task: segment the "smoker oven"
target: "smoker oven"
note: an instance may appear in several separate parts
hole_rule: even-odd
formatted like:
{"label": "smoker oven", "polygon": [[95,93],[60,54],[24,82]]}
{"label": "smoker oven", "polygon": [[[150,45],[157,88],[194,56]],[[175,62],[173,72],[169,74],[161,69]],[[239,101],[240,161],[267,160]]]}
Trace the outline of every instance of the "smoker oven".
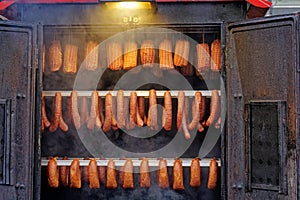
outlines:
{"label": "smoker oven", "polygon": [[[245,3],[240,1],[220,2],[178,3],[158,3],[156,12],[117,14],[101,8],[98,4],[56,4],[52,5],[36,4],[18,4],[19,18],[20,22],[4,22],[0,24],[1,50],[1,97],[0,101],[1,109],[0,199],[205,199],[299,199],[299,160],[297,156],[299,152],[299,67],[298,14],[230,23],[226,22],[244,20]],[[111,92],[114,97],[118,88],[126,90],[125,96],[129,96],[130,91],[137,91],[138,96],[145,96],[146,110],[148,105],[147,92],[154,87],[157,91],[157,103],[163,106],[163,92],[168,89],[172,90],[173,117],[172,130],[168,132],[162,130],[152,137],[143,138],[135,137],[139,134],[149,135],[154,134],[146,128],[130,131],[130,135],[120,130],[103,133],[96,130],[89,130],[84,126],[78,130],[68,121],[69,129],[66,133],[60,130],[51,133],[47,128],[41,133],[41,97],[44,92],[47,115],[51,120],[53,112],[53,103],[55,92],[60,91],[63,97],[63,117],[67,118],[70,91],[77,90],[80,97],[87,96],[89,108],[91,91],[97,90],[103,101],[106,92]],[[165,70],[158,75],[148,70],[142,70],[136,74],[122,70],[112,71],[106,68],[105,45],[112,41],[123,43],[128,39],[135,41],[140,47],[142,40],[151,39],[154,43],[158,53],[158,46],[162,39],[170,39],[174,48],[177,39],[187,39],[191,41],[189,59],[190,65],[196,67],[196,44],[203,42],[210,44],[216,39],[220,39],[222,46],[222,67],[220,73],[210,73],[198,77],[194,68],[191,74],[186,74],[179,69],[176,73]],[[47,182],[47,170],[48,158],[58,156],[58,166],[70,165],[72,158],[79,158],[82,168],[88,165],[87,157],[106,158],[98,161],[98,165],[107,166],[107,158],[114,158],[117,170],[124,164],[124,158],[132,158],[134,165],[134,189],[125,189],[119,184],[116,190],[107,189],[103,183],[100,189],[90,189],[88,183],[82,181],[82,189],[73,189],[68,187],[50,188]],[[203,134],[192,130],[192,139],[187,142],[175,126],[177,100],[176,96],[179,90],[184,90],[191,101],[195,91],[200,90],[207,101],[206,118],[210,113],[210,96],[213,89],[218,90],[222,100],[222,117],[224,125],[221,129],[207,128]],[[63,48],[68,44],[74,44],[78,47],[77,74],[65,74],[61,68],[58,72],[51,72],[46,53],[45,72],[42,72],[43,59],[42,50],[44,45],[47,52],[53,40],[60,40]],[[89,39],[99,42],[99,69],[95,72],[84,70],[84,45]],[[185,190],[178,191],[172,190],[173,164],[176,157],[182,158]],[[170,182],[170,189],[159,189],[157,182],[158,159],[162,157],[167,159]],[[142,156],[149,158],[151,187],[147,189],[139,188],[139,160]],[[201,157],[201,186],[196,188],[189,187],[190,169],[191,158]],[[218,174],[217,187],[212,190],[207,189],[209,162],[211,158],[218,158]],[[167,150],[159,153],[152,153],[175,141],[180,141]],[[124,18],[139,16],[137,23],[126,22]],[[116,151],[105,151],[110,146],[116,146]],[[184,77],[185,84],[180,84],[180,77]],[[62,156],[68,156],[70,160],[63,161]],[[205,9],[211,12],[198,12]],[[139,86],[133,85],[142,82]],[[118,148],[126,150],[121,152]]]}

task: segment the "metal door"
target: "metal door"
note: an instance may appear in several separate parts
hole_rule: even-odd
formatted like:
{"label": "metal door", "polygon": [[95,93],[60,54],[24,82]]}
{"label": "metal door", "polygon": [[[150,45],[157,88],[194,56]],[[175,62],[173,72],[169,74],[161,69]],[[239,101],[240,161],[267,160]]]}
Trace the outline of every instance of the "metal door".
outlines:
{"label": "metal door", "polygon": [[227,166],[227,188],[228,199],[296,199],[297,189],[296,162],[296,111],[295,82],[297,62],[297,15],[290,15],[259,19],[237,23],[228,24],[227,45],[227,63],[226,67],[227,83],[227,146],[226,150]]}
{"label": "metal door", "polygon": [[33,199],[33,145],[34,139],[33,134],[35,130],[34,125],[33,117],[35,101],[35,68],[36,64],[35,53],[35,31],[32,26],[9,22],[0,22],[0,142],[0,199],[10,200],[23,199]]}

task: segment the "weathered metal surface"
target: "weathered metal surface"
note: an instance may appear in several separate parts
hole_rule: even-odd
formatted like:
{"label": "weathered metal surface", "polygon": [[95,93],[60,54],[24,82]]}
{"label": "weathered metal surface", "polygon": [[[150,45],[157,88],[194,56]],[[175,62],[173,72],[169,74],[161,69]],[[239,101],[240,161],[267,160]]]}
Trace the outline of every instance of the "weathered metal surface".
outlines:
{"label": "weathered metal surface", "polygon": [[[296,184],[287,184],[297,180],[293,165],[297,164],[292,152],[295,151],[296,132],[295,125],[296,127],[295,113],[296,109],[295,98],[295,89],[300,86],[296,84],[295,75],[298,63],[296,56],[296,29],[297,16],[283,16],[250,21],[242,23],[229,24],[227,79],[228,114],[227,129],[228,134],[227,155],[228,199],[296,199]],[[264,138],[262,134],[265,132],[263,128],[259,126],[260,122],[252,123],[248,122],[256,118],[247,117],[246,105],[254,101],[269,103],[268,102],[280,101],[287,105],[286,111],[269,112],[265,117],[269,119],[275,118],[279,118],[277,129],[274,133],[274,140],[270,137]],[[270,187],[278,182],[269,179],[269,184],[252,187],[257,184],[257,180],[252,178],[258,178],[258,182],[264,183],[264,179],[259,175],[269,167],[264,168],[255,165],[256,157],[258,158],[258,163],[264,163],[265,158],[274,154],[267,154],[272,148],[259,149],[261,144],[273,144],[278,146],[272,150],[278,151],[278,167],[272,166],[279,178],[278,183],[279,187]],[[246,123],[252,124],[247,130],[257,132],[257,136],[248,138],[247,137]],[[263,153],[265,155],[255,155],[255,152]],[[284,112],[287,112],[287,118],[285,121]],[[253,180],[247,181],[247,177],[251,177]],[[286,125],[288,132],[283,132]],[[249,165],[251,165],[251,170],[247,170]],[[261,116],[255,119],[262,120]],[[262,123],[266,125],[267,120]],[[253,184],[249,187],[249,183]],[[237,185],[241,185],[240,189]]]}
{"label": "weathered metal surface", "polygon": [[[34,100],[35,96],[34,87],[35,76],[34,67],[32,62],[34,55],[32,47],[35,45],[34,27],[30,26],[7,22],[6,23],[0,22],[0,49],[1,53],[0,70],[0,78],[1,82],[0,87],[0,98],[10,102],[10,108],[8,113],[7,113],[11,120],[10,123],[10,129],[8,132],[10,141],[5,145],[9,145],[9,162],[5,162],[8,166],[7,170],[9,174],[9,181],[4,185],[0,184],[0,192],[3,199],[32,199],[33,190],[32,189],[33,143],[33,134],[34,130],[33,125]],[[2,114],[0,117],[4,117]]]}

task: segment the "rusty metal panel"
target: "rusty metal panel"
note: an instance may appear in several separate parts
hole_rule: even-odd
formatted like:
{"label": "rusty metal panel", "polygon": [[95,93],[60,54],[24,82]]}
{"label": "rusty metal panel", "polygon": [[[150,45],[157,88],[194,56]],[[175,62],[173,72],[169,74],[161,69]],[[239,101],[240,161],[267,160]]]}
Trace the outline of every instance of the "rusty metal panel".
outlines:
{"label": "rusty metal panel", "polygon": [[[296,56],[296,29],[297,15],[291,15],[287,16],[283,16],[252,20],[241,23],[235,23],[228,25],[228,37],[227,42],[228,46],[227,69],[227,95],[228,99],[227,106],[228,115],[227,126],[228,137],[227,141],[228,175],[228,199],[261,199],[271,197],[277,198],[286,194],[286,183],[289,181],[284,178],[284,174],[288,173],[291,180],[295,175],[287,169],[282,167],[282,162],[286,162],[292,159],[287,152],[295,147],[286,145],[294,143],[295,139],[294,131],[295,121],[295,97],[294,92],[295,86]],[[262,152],[256,152],[253,148],[258,149],[259,141],[263,134],[251,127],[249,131],[254,131],[256,136],[247,137],[247,124],[251,118],[247,119],[247,103],[258,102],[285,102],[287,105],[287,117],[286,122],[289,132],[282,137],[278,134],[274,133],[276,136],[270,138],[271,144],[277,145],[274,150],[279,152],[279,157],[274,156],[274,161],[279,160],[277,168],[271,163],[274,173],[278,173],[278,184],[276,178],[274,180],[260,177],[263,168],[256,165],[256,157],[258,160],[258,164],[269,156],[272,157],[273,154],[267,155],[269,149],[262,150]],[[268,109],[264,111],[267,119],[276,119],[280,112],[274,112]],[[252,167],[252,190],[248,190],[248,186],[247,177],[251,176],[251,172],[247,168],[250,164]],[[261,185],[269,180],[269,183],[267,187],[253,187],[259,185]],[[250,151],[246,145],[250,138]],[[292,186],[288,189],[294,191],[296,186]],[[295,194],[289,193],[289,198],[293,198]],[[254,166],[258,171],[253,173]],[[288,138],[288,142],[284,141],[284,137]],[[281,120],[285,120],[281,114],[280,116]],[[264,151],[265,155],[258,155]],[[269,186],[274,184],[278,186],[274,187]],[[249,156],[249,150],[253,157]],[[258,119],[263,119],[261,115]]]}
{"label": "rusty metal panel", "polygon": [[287,152],[286,116],[286,102],[282,101],[251,101],[246,107],[246,149],[247,158],[248,158],[246,169],[247,179],[247,188],[249,192],[255,189],[272,190],[287,194],[286,170],[287,166],[286,158]]}
{"label": "rusty metal panel", "polygon": [[8,110],[5,115],[0,115],[0,121],[10,121],[7,126],[9,129],[6,135],[6,140],[11,140],[6,142],[4,147],[6,152],[10,151],[6,155],[5,167],[7,172],[6,175],[5,185],[0,185],[0,199],[32,199],[32,178],[33,156],[33,133],[35,129],[33,127],[34,122],[33,117],[35,98],[35,65],[34,58],[35,32],[32,26],[9,22],[0,22],[0,52],[1,56],[0,63],[0,98],[5,99]]}

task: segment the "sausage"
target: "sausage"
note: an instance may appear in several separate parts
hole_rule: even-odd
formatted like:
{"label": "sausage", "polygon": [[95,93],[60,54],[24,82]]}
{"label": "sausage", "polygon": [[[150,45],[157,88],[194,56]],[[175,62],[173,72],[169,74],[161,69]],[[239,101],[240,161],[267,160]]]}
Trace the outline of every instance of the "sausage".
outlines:
{"label": "sausage", "polygon": [[201,178],[200,159],[198,158],[193,158],[191,162],[190,171],[190,186],[193,187],[199,187],[201,184]]}
{"label": "sausage", "polygon": [[191,136],[188,129],[187,125],[187,121],[189,110],[189,100],[187,96],[184,101],[184,108],[182,120],[182,128],[185,139],[188,140],[192,137]]}
{"label": "sausage", "polygon": [[88,166],[88,172],[89,182],[89,186],[91,189],[95,189],[100,188],[100,184],[98,174],[97,167],[97,163],[96,159],[91,159]]}
{"label": "sausage", "polygon": [[[88,184],[89,180],[89,171],[88,166],[81,167],[83,168],[83,178],[84,182],[87,182]],[[87,157],[85,157],[84,160],[91,160]]]}
{"label": "sausage", "polygon": [[183,115],[184,103],[185,95],[184,91],[180,90],[178,93],[178,102],[177,117],[177,130],[181,130],[182,120]]}
{"label": "sausage", "polygon": [[55,95],[55,105],[53,118],[53,122],[50,127],[49,130],[51,132],[53,132],[57,130],[58,126],[59,126],[61,130],[65,132],[68,131],[68,126],[65,122],[62,117],[62,97],[60,92],[56,92]]}
{"label": "sausage", "polygon": [[55,132],[57,129],[58,128],[61,114],[61,103],[57,102],[60,101],[61,101],[61,94],[60,96],[58,92],[57,94],[56,92],[55,97],[53,104],[54,105],[53,114],[52,122],[49,129],[50,132]]}
{"label": "sausage", "polygon": [[98,100],[99,106],[98,105],[99,109],[99,115],[101,123],[104,123],[105,119],[104,113],[105,109],[104,106],[105,106],[102,98],[100,96]]}
{"label": "sausage", "polygon": [[160,188],[168,188],[170,186],[169,181],[168,170],[167,165],[167,161],[164,159],[160,159],[159,161],[158,178],[158,184]]}
{"label": "sausage", "polygon": [[138,102],[136,105],[136,114],[137,122],[137,126],[142,127],[144,124],[143,118],[142,118],[139,113]]}
{"label": "sausage", "polygon": [[220,110],[220,99],[219,95],[218,90],[213,90],[212,93],[210,107],[210,115],[206,122],[205,121],[205,126],[207,126],[207,127],[215,123],[218,118],[219,118]]}
{"label": "sausage", "polygon": [[142,65],[147,68],[152,67],[155,62],[155,49],[154,44],[152,40],[144,40],[141,45],[140,52],[140,56]]}
{"label": "sausage", "polygon": [[194,98],[193,104],[192,115],[193,115],[192,120],[188,125],[188,129],[191,130],[195,129],[197,126],[199,122],[200,118],[200,107],[202,96],[201,92],[196,92]]}
{"label": "sausage", "polygon": [[210,166],[209,171],[208,181],[207,185],[208,189],[214,189],[216,187],[217,181],[218,165],[216,159],[212,159],[210,162]]}
{"label": "sausage", "polygon": [[182,163],[181,159],[177,159],[174,161],[173,172],[173,190],[184,190],[183,179],[183,174]]}
{"label": "sausage", "polygon": [[196,45],[197,55],[197,69],[201,76],[202,74],[202,76],[209,72],[210,66],[210,58],[211,60],[210,53],[210,49],[208,44],[206,43],[200,43]]}
{"label": "sausage", "polygon": [[214,71],[220,71],[221,67],[221,43],[219,39],[217,39],[213,41],[211,45],[211,70]]}
{"label": "sausage", "polygon": [[129,121],[129,115],[128,117],[129,113],[129,99],[128,97],[124,97],[124,117],[126,129],[130,130],[131,129]]}
{"label": "sausage", "polygon": [[145,100],[143,96],[139,96],[138,99],[138,111],[140,115],[143,120],[144,124],[148,123],[147,122],[147,118],[145,114]]}
{"label": "sausage", "polygon": [[137,93],[135,92],[131,92],[130,95],[129,110],[130,108],[129,117],[129,129],[133,129],[135,126],[137,122]]}
{"label": "sausage", "polygon": [[132,189],[134,188],[133,173],[133,163],[131,159],[127,159],[124,165],[124,177],[123,188],[126,189]]}
{"label": "sausage", "polygon": [[125,127],[125,123],[124,110],[124,91],[122,90],[118,90],[117,95],[117,122],[118,128],[122,129],[123,128]]}
{"label": "sausage", "polygon": [[59,124],[60,129],[65,132],[69,131],[68,130],[68,126],[62,117],[61,115],[60,119]]}
{"label": "sausage", "polygon": [[61,42],[58,40],[53,40],[49,48],[49,63],[51,72],[54,72],[59,71],[62,66],[62,51]]}
{"label": "sausage", "polygon": [[116,105],[117,107],[116,103],[116,99],[114,97],[112,100],[112,113],[111,128],[114,132],[115,131],[118,129],[117,122],[117,120],[115,116],[117,115],[116,110]]}
{"label": "sausage", "polygon": [[103,130],[104,132],[108,132],[111,128],[112,116],[112,100],[113,102],[112,95],[109,93],[107,93],[105,99],[105,120],[103,126]]}
{"label": "sausage", "polygon": [[50,127],[51,124],[46,114],[46,109],[45,100],[44,93],[42,93],[42,118],[43,124],[46,128]]}
{"label": "sausage", "polygon": [[66,44],[64,52],[64,57],[63,62],[64,60],[63,67],[63,72],[65,73],[69,73],[73,74],[77,72],[77,63],[78,47],[75,45],[70,44]]}
{"label": "sausage", "polygon": [[91,102],[91,106],[90,115],[87,122],[87,128],[92,130],[93,128],[94,130],[95,124],[99,129],[102,125],[100,120],[99,111],[99,104],[98,100],[99,98],[97,90],[92,92]]}
{"label": "sausage", "polygon": [[170,91],[166,91],[164,94],[164,107],[162,117],[162,123],[163,127],[166,131],[170,131],[172,127],[172,99]]}
{"label": "sausage", "polygon": [[172,53],[172,44],[170,40],[166,39],[159,44],[159,60],[160,68],[165,70],[170,69],[174,69]]}
{"label": "sausage", "polygon": [[150,178],[149,169],[148,160],[147,158],[143,158],[140,165],[140,187],[143,188],[149,188],[150,186]]}
{"label": "sausage", "polygon": [[72,112],[71,116],[72,122],[74,125],[76,129],[79,129],[81,125],[80,117],[78,109],[78,98],[77,91],[72,91],[71,94],[71,114]]}
{"label": "sausage", "polygon": [[56,160],[58,158],[50,158],[48,162],[47,170],[48,182],[49,187],[58,188],[59,184],[59,173]]}
{"label": "sausage", "polygon": [[97,91],[96,94],[97,92],[96,96],[98,97],[94,97],[97,99],[95,99],[96,103],[95,105],[96,113],[96,119],[95,124],[96,128],[100,128],[99,129],[102,127],[102,123],[104,120],[102,122],[101,117],[99,106],[99,101],[101,101],[101,98],[99,98],[98,93]]}
{"label": "sausage", "polygon": [[[104,166],[98,166],[98,176],[101,183],[106,183],[106,167]],[[103,160],[105,159],[101,159],[99,160]]]}
{"label": "sausage", "polygon": [[203,133],[204,129],[203,123],[206,124],[204,123],[206,111],[206,97],[204,96],[202,96],[200,107],[200,119],[198,125],[197,131],[201,133],[202,131]]}
{"label": "sausage", "polygon": [[78,160],[77,158],[73,160],[70,166],[70,187],[73,188],[81,188],[81,174],[80,167],[80,163],[79,158]]}
{"label": "sausage", "polygon": [[88,100],[86,96],[85,96],[81,98],[81,108],[80,112],[81,120],[81,126],[82,126],[87,122],[89,114],[88,111]]}
{"label": "sausage", "polygon": [[[67,187],[69,183],[69,167],[67,166],[60,166],[59,169],[59,176],[60,184],[65,187]],[[68,160],[68,159],[66,156],[62,159],[64,160]]]}
{"label": "sausage", "polygon": [[109,189],[113,189],[117,188],[116,173],[114,161],[111,158],[108,162],[107,166],[106,181],[106,187]]}
{"label": "sausage", "polygon": [[154,130],[158,130],[158,125],[157,121],[158,115],[157,104],[156,93],[155,89],[151,89],[149,92],[149,109],[148,113],[147,124],[150,128],[150,129]]}

